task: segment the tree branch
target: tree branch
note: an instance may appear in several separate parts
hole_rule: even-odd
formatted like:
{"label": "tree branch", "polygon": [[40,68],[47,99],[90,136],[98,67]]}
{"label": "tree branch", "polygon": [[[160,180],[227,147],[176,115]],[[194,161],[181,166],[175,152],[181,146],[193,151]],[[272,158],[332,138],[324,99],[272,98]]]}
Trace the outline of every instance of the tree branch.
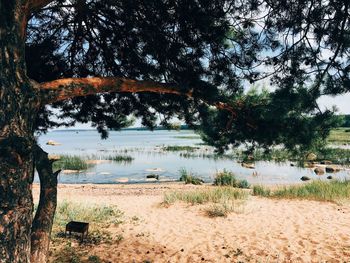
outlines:
{"label": "tree branch", "polygon": [[60,79],[39,84],[39,87],[41,91],[41,99],[42,105],[54,103],[76,97],[91,95],[102,93],[140,93],[147,92],[151,93],[183,95],[188,97],[192,97],[192,91],[183,91],[175,85],[149,81],[141,81],[123,78],[111,77],[107,77],[103,78],[99,77],[95,77],[91,78],[74,78]]}
{"label": "tree branch", "polygon": [[[146,92],[150,93],[167,94],[173,94],[192,98],[193,94],[192,90],[187,91],[183,90],[175,84],[171,84],[149,81],[141,81],[123,78],[113,77],[94,77],[92,78],[72,78],[60,79],[39,84],[39,88],[41,92],[41,105],[44,105],[66,100],[71,98],[104,93],[142,93]],[[226,103],[218,101],[210,103],[204,100],[201,100],[205,103],[216,107],[218,109],[230,111],[232,117],[230,123],[237,117],[237,112],[232,106]]]}

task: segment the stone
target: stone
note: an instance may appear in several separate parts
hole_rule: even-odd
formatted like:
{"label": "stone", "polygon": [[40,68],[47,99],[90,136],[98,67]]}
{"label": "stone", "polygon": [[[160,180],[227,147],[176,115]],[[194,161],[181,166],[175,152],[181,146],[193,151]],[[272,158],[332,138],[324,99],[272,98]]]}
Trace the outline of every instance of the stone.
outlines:
{"label": "stone", "polygon": [[242,165],[242,167],[250,169],[255,169],[255,167],[253,163],[244,163],[244,162],[240,165]]}
{"label": "stone", "polygon": [[333,179],[333,176],[329,175],[331,176],[327,176],[327,179]]}
{"label": "stone", "polygon": [[303,181],[307,181],[311,179],[310,178],[306,176],[302,176],[300,179]]}
{"label": "stone", "polygon": [[150,174],[145,176],[147,177],[145,178],[150,179],[155,179],[159,180],[159,175],[155,174]]}
{"label": "stone", "polygon": [[52,140],[49,140],[49,142],[48,140],[46,144],[48,145],[55,146],[61,145],[61,143],[56,142]]}
{"label": "stone", "polygon": [[319,166],[315,168],[314,171],[317,175],[323,175],[325,173],[325,169],[323,167],[319,167]]}
{"label": "stone", "polygon": [[328,173],[335,173],[340,171],[340,168],[336,166],[326,166],[325,171]]}

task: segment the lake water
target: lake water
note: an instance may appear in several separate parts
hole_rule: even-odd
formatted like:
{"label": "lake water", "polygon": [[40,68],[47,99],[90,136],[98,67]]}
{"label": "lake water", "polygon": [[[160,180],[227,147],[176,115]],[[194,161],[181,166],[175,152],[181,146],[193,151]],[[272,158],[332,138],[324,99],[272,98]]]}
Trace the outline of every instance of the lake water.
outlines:
{"label": "lake water", "polygon": [[[243,168],[240,163],[234,160],[220,159],[216,160],[207,158],[186,158],[181,156],[179,152],[167,152],[162,150],[162,146],[177,145],[197,146],[203,141],[191,131],[129,131],[111,132],[108,139],[102,141],[97,131],[65,131],[52,131],[39,137],[39,143],[45,151],[51,154],[59,154],[78,155],[85,158],[104,159],[108,156],[119,155],[128,155],[134,158],[133,162],[125,163],[110,162],[95,165],[84,172],[75,174],[67,174],[61,173],[58,178],[60,183],[119,183],[123,182],[134,183],[149,182],[146,176],[150,174],[158,174],[161,181],[173,181],[179,179],[179,170],[183,168],[194,173],[207,182],[212,182],[216,172],[224,169],[234,172],[238,178],[245,179],[252,184],[282,184],[301,183],[300,179],[303,175],[315,179],[326,180],[327,174],[320,176],[316,175],[312,169],[295,167],[291,167],[289,162],[282,163],[268,162],[263,161],[255,163],[255,169]],[[350,171],[345,170],[331,175],[340,179],[350,178]],[[199,153],[212,152],[212,148],[207,146],[200,146]],[[47,140],[53,140],[62,144],[57,146],[46,145]]]}

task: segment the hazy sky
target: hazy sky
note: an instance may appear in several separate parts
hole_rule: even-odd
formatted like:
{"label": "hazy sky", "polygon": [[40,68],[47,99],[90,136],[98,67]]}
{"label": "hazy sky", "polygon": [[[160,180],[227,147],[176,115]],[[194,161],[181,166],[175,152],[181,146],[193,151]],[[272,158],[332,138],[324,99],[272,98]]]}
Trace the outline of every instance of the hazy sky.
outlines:
{"label": "hazy sky", "polygon": [[346,93],[346,94],[335,96],[334,97],[328,96],[324,96],[319,99],[319,105],[324,108],[325,107],[330,108],[334,105],[339,109],[338,113],[346,114],[350,114],[350,93]]}

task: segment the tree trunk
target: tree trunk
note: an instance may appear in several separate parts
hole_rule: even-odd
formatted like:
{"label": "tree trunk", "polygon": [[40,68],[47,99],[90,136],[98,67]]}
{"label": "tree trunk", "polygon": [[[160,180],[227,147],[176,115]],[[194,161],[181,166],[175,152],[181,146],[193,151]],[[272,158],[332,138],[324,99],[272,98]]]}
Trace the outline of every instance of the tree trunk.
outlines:
{"label": "tree trunk", "polygon": [[43,263],[47,262],[48,253],[49,249],[50,239],[54,216],[57,204],[57,175],[59,174],[60,170],[53,173],[52,165],[53,161],[48,159],[48,154],[42,150],[39,146],[36,145],[34,153],[35,164],[40,180],[40,198],[38,207],[32,224],[31,243],[31,263]]}
{"label": "tree trunk", "polygon": [[0,0],[0,262],[30,262],[30,236],[33,207],[31,188],[33,173],[33,162],[32,147],[34,142],[32,125],[38,104],[37,97],[37,90],[27,77],[24,58],[24,37],[26,24],[25,11],[25,1],[18,0],[14,1]]}

